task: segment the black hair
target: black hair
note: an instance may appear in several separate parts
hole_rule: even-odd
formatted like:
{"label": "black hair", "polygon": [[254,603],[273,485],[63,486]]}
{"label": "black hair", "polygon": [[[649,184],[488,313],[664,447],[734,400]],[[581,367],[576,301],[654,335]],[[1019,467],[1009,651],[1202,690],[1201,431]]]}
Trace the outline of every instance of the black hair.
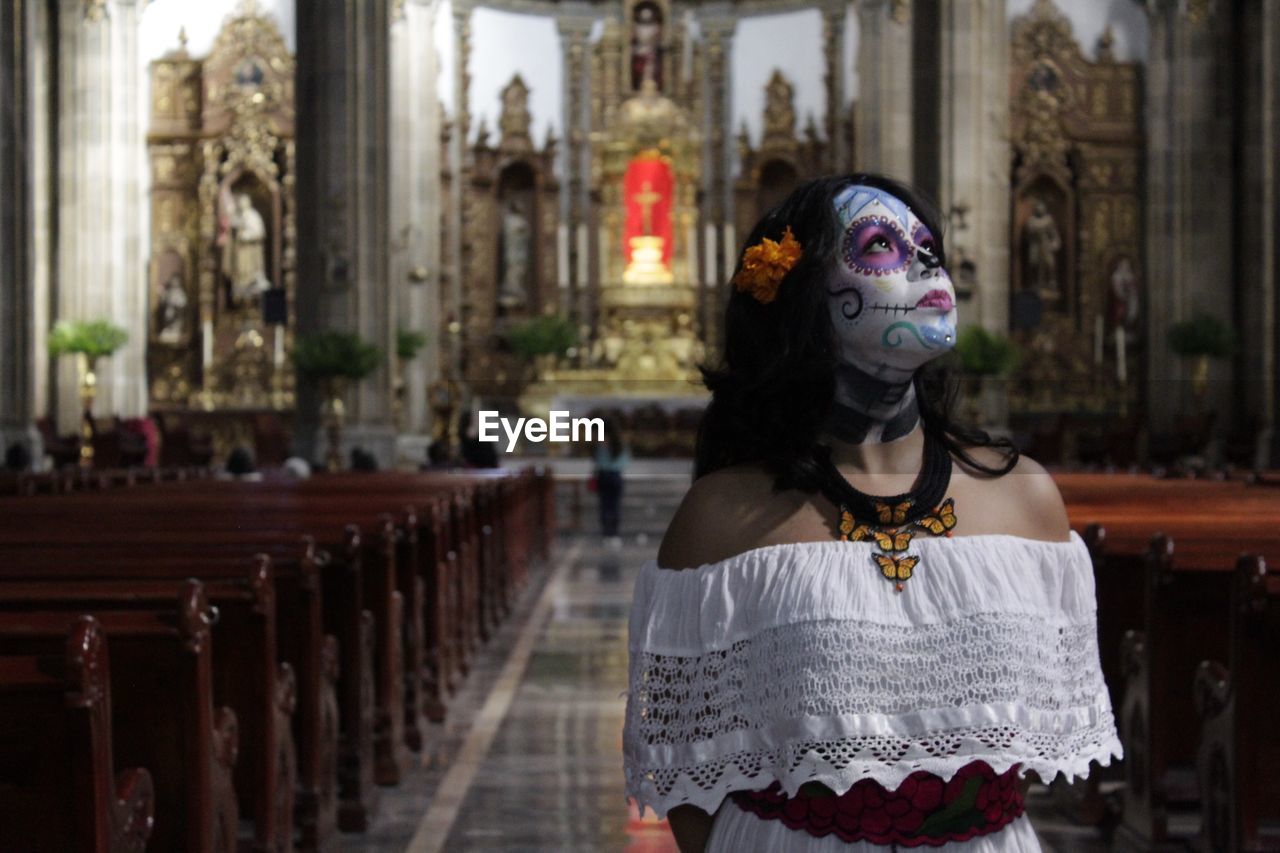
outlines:
{"label": "black hair", "polygon": [[225,467],[228,473],[235,476],[239,476],[254,473],[256,469],[254,457],[251,451],[243,446],[237,446],[228,455]]}
{"label": "black hair", "polygon": [[374,454],[362,447],[356,446],[351,449],[350,454],[350,462],[351,470],[362,472],[373,472],[378,470],[378,463]]}
{"label": "black hair", "polygon": [[[840,347],[829,311],[825,283],[835,267],[843,231],[834,198],[849,185],[860,184],[882,189],[905,202],[934,235],[939,260],[945,267],[946,255],[937,208],[916,189],[880,174],[860,173],[819,178],[800,186],[761,219],[744,242],[749,247],[765,238],[780,241],[787,226],[804,249],[800,260],[781,281],[775,300],[767,304],[731,286],[724,317],[724,344],[720,364],[700,369],[712,398],[699,427],[695,456],[695,478],[739,463],[761,465],[774,475],[776,488],[818,489],[818,463],[823,453],[818,438],[834,401]],[[986,431],[957,424],[950,415],[957,388],[943,359],[936,359],[917,370],[913,378],[923,428],[970,467],[996,477],[1009,472],[1018,463],[1018,450],[1009,440],[992,438]],[[1005,464],[993,468],[971,457],[965,448],[994,447],[1006,452]]]}
{"label": "black hair", "polygon": [[33,458],[30,449],[24,444],[16,442],[7,448],[5,456],[5,467],[7,471],[18,473],[25,472],[32,466]]}

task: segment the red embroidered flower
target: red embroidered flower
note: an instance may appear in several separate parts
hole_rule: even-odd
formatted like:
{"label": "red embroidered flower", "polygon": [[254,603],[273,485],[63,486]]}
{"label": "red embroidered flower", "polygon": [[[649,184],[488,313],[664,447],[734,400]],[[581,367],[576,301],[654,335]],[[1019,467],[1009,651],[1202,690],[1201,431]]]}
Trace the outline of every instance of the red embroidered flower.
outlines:
{"label": "red embroidered flower", "polygon": [[805,797],[795,797],[787,801],[783,807],[783,815],[786,820],[798,824],[803,824],[808,816],[809,810],[809,798]]}
{"label": "red embroidered flower", "polygon": [[966,765],[959,769],[946,783],[943,803],[948,806],[957,799],[964,791],[970,779],[977,777],[987,777],[994,774],[985,762],[978,761]]}
{"label": "red embroidered flower", "polygon": [[931,812],[943,804],[944,785],[941,779],[931,774],[921,774],[912,797],[912,802],[915,808],[923,813]]}
{"label": "red embroidered flower", "polygon": [[914,771],[892,792],[872,780],[861,780],[840,796],[818,783],[805,783],[795,797],[787,798],[776,781],[764,790],[735,793],[734,798],[740,807],[765,819],[781,820],[786,827],[820,837],[833,833],[846,842],[867,841],[876,844],[897,844],[907,847],[934,845],[947,841],[963,841],[1001,829],[1022,812],[1021,794],[1016,779],[1017,765],[999,776],[983,761],[968,763],[946,781],[926,771]]}

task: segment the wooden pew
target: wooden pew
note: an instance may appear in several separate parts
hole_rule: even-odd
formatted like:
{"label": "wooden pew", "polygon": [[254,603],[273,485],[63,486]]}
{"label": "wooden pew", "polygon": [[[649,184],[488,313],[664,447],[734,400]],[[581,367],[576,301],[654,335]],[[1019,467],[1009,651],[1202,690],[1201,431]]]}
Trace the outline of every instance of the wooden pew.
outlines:
{"label": "wooden pew", "polygon": [[1205,853],[1280,850],[1280,731],[1275,727],[1280,709],[1280,667],[1276,655],[1280,647],[1280,574],[1268,573],[1266,563],[1255,555],[1241,556],[1234,577],[1229,619],[1227,664],[1205,659],[1196,672],[1195,696],[1202,723],[1196,762],[1203,820],[1196,847]]}
{"label": "wooden pew", "polygon": [[[178,484],[161,484],[149,490],[121,492],[104,501],[93,495],[74,495],[10,502],[6,508],[19,523],[0,531],[0,553],[12,545],[38,548],[50,539],[90,546],[112,541],[123,548],[139,542],[166,550],[197,544],[220,556],[245,556],[264,550],[276,559],[278,549],[293,550],[311,529],[335,544],[327,560],[319,562],[321,587],[316,599],[322,604],[324,631],[335,634],[342,655],[339,676],[340,754],[338,758],[338,821],[340,828],[354,831],[364,828],[377,805],[373,753],[375,620],[365,612],[362,573],[363,538],[355,524],[340,529],[336,520],[321,532],[320,521],[300,517],[296,507],[274,512],[259,504],[249,505],[235,486],[257,484],[203,483],[197,489]],[[78,519],[75,525],[66,524],[69,517]]]}
{"label": "wooden pew", "polygon": [[1086,528],[1082,537],[1089,549],[1093,564],[1098,612],[1098,639],[1101,668],[1110,693],[1113,708],[1120,708],[1123,698],[1122,642],[1127,631],[1141,626],[1145,617],[1146,598],[1144,585],[1146,554],[1118,552],[1109,547],[1107,527],[1094,522]]}
{"label": "wooden pew", "polygon": [[[23,506],[27,530],[15,538],[0,534],[0,553],[16,544],[35,547],[51,538],[46,523],[55,524],[61,538],[69,516],[93,518],[87,529],[79,525],[71,536],[87,548],[115,540],[114,548],[129,548],[142,536],[147,550],[172,553],[181,543],[223,555],[271,540],[278,546],[280,536],[323,527],[333,530],[350,517],[381,524],[372,545],[350,541],[340,547],[339,567],[378,563],[377,577],[365,581],[363,590],[337,584],[334,567],[325,567],[327,626],[337,634],[336,619],[349,620],[362,590],[387,615],[379,640],[369,641],[377,623],[361,615],[353,646],[365,649],[357,658],[344,653],[343,669],[379,673],[376,686],[366,676],[344,680],[343,723],[349,730],[353,706],[368,708],[370,692],[379,693],[379,729],[384,746],[377,763],[379,782],[395,781],[382,759],[403,742],[416,746],[413,723],[421,716],[443,716],[443,683],[461,676],[469,648],[495,625],[528,563],[531,537],[548,505],[538,491],[550,480],[527,473],[516,476],[357,475],[315,478],[307,483],[202,483],[196,490],[176,484],[114,494],[108,505],[85,498],[47,499],[39,511]],[[351,794],[350,779],[359,779],[359,764],[350,760],[352,743],[362,739],[344,737],[344,793]],[[301,788],[298,819],[305,836],[306,737],[299,735]],[[344,801],[343,828],[359,828],[368,817],[368,804],[355,801],[356,814],[349,812]],[[398,653],[408,662],[407,677],[396,678]],[[412,604],[402,632],[398,627],[406,601]],[[377,647],[375,666],[360,663],[370,657],[370,644]],[[306,693],[304,667],[299,666],[300,697]],[[395,715],[399,683],[403,713]],[[358,719],[356,733],[367,727]]]}
{"label": "wooden pew", "polygon": [[[249,597],[252,612],[244,617],[258,624],[263,637],[269,633],[268,613],[274,611],[278,659],[296,674],[292,739],[297,760],[295,790],[282,793],[278,787],[288,781],[273,766],[257,768],[261,784],[252,790],[256,796],[274,790],[271,802],[248,809],[250,815],[276,818],[274,832],[254,822],[260,848],[266,837],[290,838],[290,825],[298,827],[301,850],[323,849],[333,844],[337,823],[337,780],[339,717],[337,694],[338,648],[335,636],[324,634],[321,571],[329,557],[307,538],[294,545],[271,546],[275,554],[255,554],[246,547],[207,545],[194,536],[173,543],[164,531],[128,530],[121,537],[128,542],[92,541],[9,545],[0,548],[0,577],[37,579],[88,588],[88,584],[120,582],[125,577],[159,583],[192,576],[203,577],[212,602],[222,609],[241,606],[236,600]],[[255,667],[242,672],[243,679],[258,685],[257,698],[270,695],[273,718],[243,721],[246,739],[260,729],[263,740],[260,756],[277,755],[287,761],[289,732],[279,717],[290,703],[289,682],[271,662],[268,648],[245,649]],[[291,799],[295,805],[292,820],[283,813]],[[267,576],[260,561],[270,558],[272,571]],[[220,620],[218,629],[233,627]],[[274,694],[266,693],[275,678]],[[246,576],[251,561],[259,562]]]}
{"label": "wooden pew", "polygon": [[1151,850],[1177,841],[1168,828],[1171,808],[1195,805],[1196,793],[1191,775],[1199,726],[1190,690],[1198,662],[1206,655],[1219,656],[1224,652],[1230,588],[1229,573],[1184,563],[1175,567],[1175,547],[1172,538],[1160,533],[1152,538],[1144,578],[1144,618],[1142,629],[1127,632],[1123,642],[1124,696],[1117,718],[1125,751],[1125,780],[1123,821],[1117,836],[1128,849]]}
{"label": "wooden pew", "polygon": [[[325,577],[326,620],[337,635],[344,654],[340,684],[343,712],[343,757],[340,762],[343,829],[362,829],[375,807],[374,784],[395,785],[410,763],[404,729],[404,595],[398,587],[400,544],[397,518],[376,509],[367,496],[310,497],[299,493],[288,484],[226,482],[206,484],[200,489],[158,489],[137,497],[139,502],[125,505],[171,525],[199,517],[200,536],[277,536],[282,532],[317,535],[334,558]],[[416,528],[416,520],[408,519],[407,524]]]}
{"label": "wooden pew", "polygon": [[[155,785],[155,824],[152,836],[153,850],[187,850],[193,853],[236,853],[238,810],[232,775],[238,749],[236,716],[230,708],[213,708],[209,621],[213,618],[199,582],[190,581],[175,603],[164,609],[100,610],[94,613],[110,641],[113,740],[117,757],[126,765],[147,767]],[[18,611],[0,614],[0,655],[56,654],[65,647],[67,629],[75,620],[66,611]]]}
{"label": "wooden pew", "polygon": [[[1198,799],[1191,769],[1199,724],[1187,687],[1199,661],[1208,653],[1223,652],[1233,563],[1242,550],[1280,556],[1280,531],[1273,521],[1280,516],[1280,495],[1234,482],[1167,480],[1125,474],[1055,474],[1074,528],[1081,531],[1094,556],[1101,658],[1125,745],[1125,813],[1117,847],[1146,850],[1182,845],[1167,832],[1170,809],[1179,803],[1192,807]],[[1164,543],[1151,541],[1155,531],[1164,531]],[[1170,550],[1176,541],[1176,565]]]}
{"label": "wooden pew", "polygon": [[146,848],[154,824],[155,794],[151,776],[145,768],[131,767],[116,773],[112,737],[110,668],[106,639],[97,621],[87,615],[71,622],[61,654],[0,655],[0,785],[0,850],[34,853],[60,853],[73,850],[88,853],[140,853]]}
{"label": "wooden pew", "polygon": [[[275,585],[269,559],[263,555],[244,580],[204,580],[205,595],[217,614],[212,627],[214,701],[234,709],[238,718],[241,753],[233,780],[240,798],[240,813],[253,821],[252,843],[255,850],[270,851],[292,847],[294,792],[297,785],[297,756],[291,729],[298,688],[292,665],[278,660]],[[0,611],[63,610],[73,613],[109,609],[154,608],[177,598],[182,580],[47,580],[42,569],[50,562],[80,563],[96,559],[91,551],[50,546],[27,565],[20,565],[20,556],[10,554],[5,574],[12,576],[21,568],[29,569],[34,580],[0,580]]]}

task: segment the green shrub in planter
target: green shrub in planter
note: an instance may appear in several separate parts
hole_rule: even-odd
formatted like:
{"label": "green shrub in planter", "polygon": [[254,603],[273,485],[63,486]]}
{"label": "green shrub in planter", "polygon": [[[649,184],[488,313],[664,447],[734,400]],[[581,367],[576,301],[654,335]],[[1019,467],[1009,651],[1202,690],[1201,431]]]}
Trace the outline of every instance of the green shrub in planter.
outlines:
{"label": "green shrub in planter", "polygon": [[366,342],[358,334],[335,331],[325,331],[299,337],[293,350],[293,360],[299,372],[318,379],[341,378],[356,380],[365,378],[376,370],[381,360],[381,350]]}
{"label": "green shrub in planter", "polygon": [[48,349],[51,356],[57,356],[68,354],[84,354],[92,364],[98,358],[110,356],[127,342],[128,334],[126,330],[104,319],[93,321],[61,321],[56,324],[50,334],[48,341]]}
{"label": "green shrub in planter", "polygon": [[407,361],[416,357],[418,353],[428,341],[425,333],[415,330],[399,329],[397,333],[396,346],[397,358],[403,361]]}
{"label": "green shrub in planter", "polygon": [[972,326],[967,328],[959,335],[955,349],[965,373],[976,376],[1007,376],[1016,368],[1019,358],[1017,346],[1005,336],[992,333],[979,326]]}
{"label": "green shrub in planter", "polygon": [[1225,358],[1231,356],[1236,348],[1236,338],[1231,328],[1214,316],[1198,312],[1190,319],[1173,324],[1168,332],[1168,342],[1171,349],[1181,357],[1190,358],[1205,356],[1217,358]]}
{"label": "green shrub in planter", "polygon": [[577,328],[568,319],[555,315],[542,315],[522,322],[512,327],[507,334],[508,343],[517,356],[526,361],[533,361],[537,356],[550,355],[561,356],[578,343]]}

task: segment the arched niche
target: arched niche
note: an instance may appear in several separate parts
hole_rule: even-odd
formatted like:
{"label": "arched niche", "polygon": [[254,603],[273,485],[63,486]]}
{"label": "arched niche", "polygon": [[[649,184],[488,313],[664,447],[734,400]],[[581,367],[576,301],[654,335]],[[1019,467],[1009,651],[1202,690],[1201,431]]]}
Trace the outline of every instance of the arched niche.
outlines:
{"label": "arched niche", "polygon": [[[1046,310],[1061,310],[1073,304],[1076,281],[1074,258],[1077,241],[1075,203],[1072,191],[1050,175],[1040,174],[1028,181],[1016,194],[1012,221],[1013,271],[1012,282],[1015,295],[1034,291]],[[1057,247],[1048,252],[1048,240],[1054,238]],[[1046,255],[1052,266],[1051,275],[1045,267]]]}
{"label": "arched niche", "polygon": [[496,200],[493,210],[492,228],[498,236],[498,250],[494,255],[495,311],[498,318],[529,313],[529,308],[541,305],[540,281],[537,275],[538,259],[544,249],[537,240],[536,225],[539,219],[538,179],[533,166],[524,159],[509,163],[500,170],[497,181]]}

